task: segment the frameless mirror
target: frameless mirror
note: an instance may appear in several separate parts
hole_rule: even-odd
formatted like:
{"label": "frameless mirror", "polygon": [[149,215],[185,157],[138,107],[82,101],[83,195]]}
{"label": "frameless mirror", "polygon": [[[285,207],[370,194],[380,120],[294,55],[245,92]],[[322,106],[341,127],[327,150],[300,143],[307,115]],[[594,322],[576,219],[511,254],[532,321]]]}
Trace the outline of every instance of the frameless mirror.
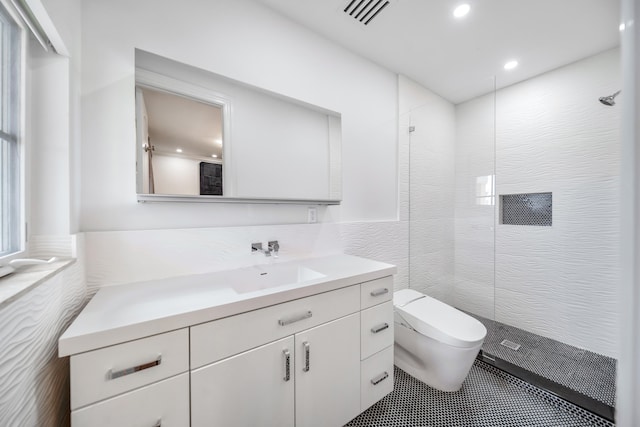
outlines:
{"label": "frameless mirror", "polygon": [[340,114],[136,49],[136,76],[137,192],[139,201],[194,201],[308,203],[337,204],[341,198],[341,119]]}

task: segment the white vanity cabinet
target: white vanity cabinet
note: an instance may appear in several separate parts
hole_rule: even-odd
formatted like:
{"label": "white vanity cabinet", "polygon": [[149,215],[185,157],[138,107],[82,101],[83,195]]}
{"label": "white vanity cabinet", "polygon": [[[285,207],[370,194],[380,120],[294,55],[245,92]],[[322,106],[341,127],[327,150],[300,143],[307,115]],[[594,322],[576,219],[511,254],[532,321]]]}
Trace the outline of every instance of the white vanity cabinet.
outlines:
{"label": "white vanity cabinet", "polygon": [[133,426],[166,427],[253,427],[257,426],[336,427],[343,425],[393,390],[393,311],[392,302],[394,266],[345,255],[305,260],[305,268],[323,272],[317,283],[289,287],[278,292],[256,288],[250,297],[228,284],[229,273],[170,279],[165,281],[107,288],[100,291],[60,339],[59,354],[70,357],[71,407],[71,427]]}
{"label": "white vanity cabinet", "polygon": [[[213,361],[208,365],[191,371],[191,384],[192,427],[200,427],[216,425],[233,426],[341,426],[360,413],[360,285],[355,285],[196,326],[191,328],[191,352],[192,368]],[[283,338],[275,342],[257,347],[268,340]],[[237,354],[233,353],[252,347],[256,348]]]}
{"label": "white vanity cabinet", "polygon": [[347,316],[195,370],[191,374],[191,402],[192,414],[191,425],[195,427],[216,426],[270,426],[277,427],[298,426],[342,426],[360,413],[360,402],[359,313]]}

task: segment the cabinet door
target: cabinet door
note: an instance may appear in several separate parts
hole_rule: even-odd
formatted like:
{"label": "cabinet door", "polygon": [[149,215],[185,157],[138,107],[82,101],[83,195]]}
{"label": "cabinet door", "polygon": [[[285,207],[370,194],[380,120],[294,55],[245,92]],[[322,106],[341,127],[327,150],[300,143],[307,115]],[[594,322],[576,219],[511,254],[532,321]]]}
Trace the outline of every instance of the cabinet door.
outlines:
{"label": "cabinet door", "polygon": [[299,333],[295,335],[296,371],[296,427],[316,426],[321,427],[337,427],[343,425],[359,414],[360,410],[360,313],[348,316]]}
{"label": "cabinet door", "polygon": [[277,427],[294,426],[294,338],[291,336],[192,371],[191,376],[191,427],[233,426],[238,427],[272,426]]}

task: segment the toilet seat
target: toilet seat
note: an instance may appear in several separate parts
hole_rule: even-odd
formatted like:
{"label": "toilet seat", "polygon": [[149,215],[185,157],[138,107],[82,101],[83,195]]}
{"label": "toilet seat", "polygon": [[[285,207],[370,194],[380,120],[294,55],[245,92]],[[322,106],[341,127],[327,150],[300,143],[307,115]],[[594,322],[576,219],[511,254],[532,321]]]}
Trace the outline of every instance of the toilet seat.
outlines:
{"label": "toilet seat", "polygon": [[484,325],[476,319],[438,300],[410,289],[405,289],[394,292],[394,308],[397,314],[412,328],[419,333],[449,345],[465,348],[473,347],[482,342],[486,335],[487,331]]}

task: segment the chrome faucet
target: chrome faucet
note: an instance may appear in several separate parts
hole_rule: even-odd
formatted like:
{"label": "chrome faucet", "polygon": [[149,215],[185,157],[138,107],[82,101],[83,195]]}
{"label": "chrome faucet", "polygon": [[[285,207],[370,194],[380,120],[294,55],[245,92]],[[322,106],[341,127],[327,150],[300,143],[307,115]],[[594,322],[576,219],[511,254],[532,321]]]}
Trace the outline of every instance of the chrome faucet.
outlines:
{"label": "chrome faucet", "polygon": [[279,245],[278,241],[269,241],[267,249],[263,249],[261,242],[253,243],[251,245],[251,249],[252,253],[255,252],[262,252],[265,256],[269,257],[273,254],[277,259],[279,250]]}
{"label": "chrome faucet", "polygon": [[268,244],[268,251],[271,253],[273,253],[274,257],[278,258],[279,246],[280,248],[278,241],[269,241]]}

